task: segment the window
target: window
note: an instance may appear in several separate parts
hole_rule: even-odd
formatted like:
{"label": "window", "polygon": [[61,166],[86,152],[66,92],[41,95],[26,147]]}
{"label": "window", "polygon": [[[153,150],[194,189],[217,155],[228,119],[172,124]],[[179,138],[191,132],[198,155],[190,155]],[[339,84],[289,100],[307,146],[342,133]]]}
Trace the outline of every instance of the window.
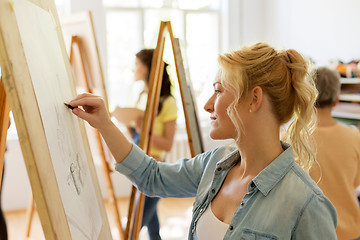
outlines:
{"label": "window", "polygon": [[[182,53],[188,62],[191,78],[198,104],[198,108],[202,108],[212,90],[212,82],[217,72],[217,56],[220,51],[221,40],[220,21],[220,0],[107,0],[102,0],[106,11],[107,45],[108,83],[109,101],[112,105],[127,106],[134,106],[141,88],[140,84],[134,82],[133,71],[136,53],[143,48],[156,48],[159,25],[161,20],[171,20],[174,35],[182,40]],[[170,42],[167,38],[164,55],[164,60],[170,64],[169,72],[173,81],[177,81]],[[180,99],[179,91],[175,89],[174,93],[176,98]],[[181,101],[177,101],[179,109],[181,109]],[[178,122],[183,122],[180,113]]]}
{"label": "window", "polygon": [[69,15],[70,13],[70,0],[55,0],[56,7],[60,18],[61,18],[61,16]]}

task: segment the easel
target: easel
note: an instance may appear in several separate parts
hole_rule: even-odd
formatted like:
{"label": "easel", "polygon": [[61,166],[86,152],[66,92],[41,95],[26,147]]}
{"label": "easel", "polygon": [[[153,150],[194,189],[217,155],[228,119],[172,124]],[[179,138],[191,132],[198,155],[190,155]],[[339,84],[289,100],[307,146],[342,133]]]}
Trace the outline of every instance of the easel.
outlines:
{"label": "easel", "polygon": [[[108,163],[106,159],[103,142],[99,131],[97,129],[93,129],[95,132],[96,140],[101,159],[103,171],[108,192],[109,196],[109,202],[112,208],[115,220],[115,223],[117,227],[119,232],[119,236],[121,240],[125,240],[125,234],[121,222],[120,213],[118,208],[113,186],[110,175],[113,172],[110,168]],[[93,93],[93,86],[88,75],[86,58],[81,41],[81,38],[77,36],[72,36],[71,41],[70,59],[70,63],[72,66],[75,60],[74,57],[75,51],[80,57],[80,62],[79,62],[85,82],[86,92]],[[25,234],[25,239],[29,237],[34,210],[34,200],[32,194],[30,200],[28,207]],[[105,91],[105,96],[101,96],[104,98],[108,108],[108,101],[107,96]]]}
{"label": "easel", "polygon": [[[109,195],[109,202],[113,209],[116,225],[118,229],[120,238],[121,240],[125,240],[124,230],[123,230],[121,222],[119,210],[117,204],[116,198],[114,192],[114,188],[109,174],[113,172],[110,168],[105,155],[104,147],[100,132],[96,129],[94,129],[96,135],[96,139],[101,158],[104,175],[108,193]],[[85,54],[82,47],[81,39],[77,36],[72,36],[71,42],[70,61],[71,65],[74,61],[73,57],[74,51],[77,51],[81,59],[81,63],[83,74],[85,78],[86,90],[89,93],[93,93],[93,86],[90,81],[86,69],[87,69],[86,60]],[[105,95],[101,97],[103,97],[105,101],[108,109],[108,101],[107,96],[105,91]]]}
{"label": "easel", "polygon": [[[64,92],[55,92],[54,96],[59,98],[49,98],[51,105],[55,107],[63,107],[62,101],[54,101],[61,98],[68,99],[75,96],[70,66],[66,53],[57,13],[54,1],[42,1],[38,0],[28,1],[17,0],[13,1],[0,0],[0,64],[4,73],[3,78],[7,96],[13,113],[28,175],[38,210],[39,216],[44,233],[45,239],[71,239],[76,236],[83,236],[100,239],[111,239],[110,229],[96,176],[95,169],[87,140],[83,122],[75,120],[63,109],[53,114],[55,108],[46,109],[45,114],[41,112],[46,94],[45,88],[38,88],[39,92],[35,93],[35,87],[45,79],[44,75],[40,75],[45,64],[44,71]],[[53,115],[59,117],[61,123],[65,122],[70,124],[59,126],[60,132],[67,135],[56,135],[59,144],[56,144],[56,138],[51,138],[46,135],[44,120],[48,121],[50,127]],[[55,156],[62,156],[64,152],[72,154],[74,161],[63,164],[59,161],[53,161]],[[66,176],[56,175],[60,171],[72,177],[71,188],[64,189],[66,182]],[[89,199],[93,208],[81,209],[87,203],[79,197]],[[90,184],[83,188],[77,184],[83,180]],[[78,217],[89,221],[80,227]],[[66,137],[73,143],[60,145]],[[49,55],[46,48],[54,50],[53,54]],[[50,41],[46,41],[45,37],[41,38],[44,32]],[[59,154],[55,155],[51,153],[52,148]],[[38,23],[42,21],[48,23],[43,25]],[[95,216],[96,221],[91,220],[91,216]],[[30,13],[37,18],[29,17]],[[70,159],[63,155],[62,159]],[[30,34],[36,31],[40,34]],[[1,131],[1,138],[5,134]],[[0,115],[1,119],[7,117]],[[63,197],[65,192],[67,198]],[[31,28],[31,31],[24,31]],[[3,140],[0,144],[5,144]],[[38,54],[34,55],[35,50]],[[61,112],[66,114],[57,114]]]}
{"label": "easel", "polygon": [[[0,138],[0,185],[1,187],[2,180],[2,176],[4,164],[5,151],[6,145],[6,139],[9,121],[10,117],[9,118],[10,108],[7,98],[4,86],[1,77],[0,86],[0,127],[1,125]],[[30,201],[28,207],[26,215],[26,220],[25,238],[26,240],[29,236],[31,227],[31,222],[33,217],[34,211],[34,200],[32,192],[31,194]]]}
{"label": "easel", "polygon": [[[173,51],[176,69],[180,90],[184,111],[187,132],[191,155],[192,157],[203,152],[203,148],[200,129],[197,119],[196,109],[192,95],[188,85],[186,72],[180,50],[179,39],[174,38],[170,21],[162,21],[160,27],[156,49],[155,49],[152,61],[152,67],[150,72],[149,91],[143,126],[140,138],[139,146],[148,154],[149,154],[151,146],[150,142],[154,120],[156,116],[160,94],[162,78],[164,66],[163,57],[166,33],[169,33]],[[131,240],[138,240],[141,227],[145,196],[138,191],[134,186],[130,198],[130,203],[128,215],[128,220],[125,232],[126,239]]]}

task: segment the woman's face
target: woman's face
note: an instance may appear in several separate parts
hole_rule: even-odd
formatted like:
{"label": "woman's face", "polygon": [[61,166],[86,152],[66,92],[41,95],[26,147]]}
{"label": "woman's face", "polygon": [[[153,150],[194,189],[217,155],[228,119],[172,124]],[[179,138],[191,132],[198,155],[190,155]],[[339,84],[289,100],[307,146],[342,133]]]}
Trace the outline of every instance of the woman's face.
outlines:
{"label": "woman's face", "polygon": [[210,115],[211,122],[210,137],[213,139],[228,139],[232,138],[235,139],[237,135],[236,133],[236,129],[229,116],[227,110],[230,104],[234,101],[235,97],[233,94],[226,90],[224,88],[222,84],[218,78],[213,84],[214,88],[214,93],[209,99],[203,108],[212,115]]}
{"label": "woman's face", "polygon": [[135,71],[134,76],[135,74],[135,79],[136,81],[141,80],[146,82],[149,72],[148,67],[138,58],[136,58],[135,63]]}

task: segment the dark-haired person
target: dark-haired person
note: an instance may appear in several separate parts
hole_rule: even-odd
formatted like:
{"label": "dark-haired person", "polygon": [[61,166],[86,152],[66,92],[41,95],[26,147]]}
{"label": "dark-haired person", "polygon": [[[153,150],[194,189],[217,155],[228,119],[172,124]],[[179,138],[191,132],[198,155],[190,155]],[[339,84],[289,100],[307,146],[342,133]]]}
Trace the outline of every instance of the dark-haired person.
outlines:
{"label": "dark-haired person", "polygon": [[[176,127],[177,111],[177,107],[175,99],[171,93],[171,87],[172,87],[169,75],[167,71],[168,64],[164,63],[164,69],[159,102],[157,113],[154,123],[151,141],[151,147],[149,155],[158,161],[164,162],[166,153],[170,151],[173,144]],[[153,54],[154,54],[154,49],[143,49],[136,54],[135,69],[134,75],[136,81],[144,81],[144,89],[139,96],[136,107],[145,111],[147,101],[149,80]],[[161,239],[159,229],[160,231],[160,227],[157,212],[157,204],[160,198],[146,196],[145,201],[142,225],[147,227],[150,240],[157,240]],[[131,127],[131,132],[135,143],[137,144],[140,136],[142,120],[139,120],[137,126]]]}
{"label": "dark-haired person", "polygon": [[331,201],[334,205],[337,211],[338,220],[337,235],[339,240],[360,239],[360,210],[355,192],[356,188],[360,185],[360,133],[358,129],[343,125],[335,121],[331,114],[333,108],[338,102],[340,91],[340,77],[338,73],[326,67],[318,67],[315,72],[314,80],[319,93],[316,103],[318,119],[318,125],[314,133],[314,137],[317,144],[317,158],[318,164],[314,163],[310,173],[311,177],[316,181],[324,193]]}
{"label": "dark-haired person", "polygon": [[[311,134],[316,121],[314,106],[316,98],[316,90],[312,80],[306,78],[308,71],[306,63],[301,55],[293,49],[278,51],[264,43],[257,43],[220,56],[219,61],[220,67],[218,76],[213,83],[214,91],[204,108],[210,115],[211,122],[210,137],[214,139],[234,139],[235,143],[200,154],[191,159],[181,159],[174,163],[159,162],[148,156],[135,145],[130,143],[111,121],[108,115],[102,99],[90,94],[82,94],[70,102],[73,107],[83,106],[84,110],[75,107],[72,111],[75,115],[87,121],[94,127],[99,129],[117,162],[115,169],[128,177],[145,195],[165,197],[196,197],[188,239],[210,240],[227,239],[282,239],[331,240],[336,239],[336,212],[333,205],[307,173],[315,158]],[[293,119],[287,133],[286,142],[280,140],[280,126]]]}

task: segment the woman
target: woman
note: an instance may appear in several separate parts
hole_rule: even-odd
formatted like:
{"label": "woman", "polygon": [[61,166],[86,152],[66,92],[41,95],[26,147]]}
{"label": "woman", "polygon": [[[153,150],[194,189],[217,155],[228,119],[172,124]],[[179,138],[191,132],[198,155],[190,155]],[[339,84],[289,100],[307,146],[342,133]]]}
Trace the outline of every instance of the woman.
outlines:
{"label": "woman", "polygon": [[[154,121],[153,132],[151,140],[151,147],[149,155],[158,161],[164,161],[166,153],[170,151],[173,143],[176,128],[177,108],[175,99],[171,93],[171,83],[170,78],[167,72],[167,64],[165,63],[162,82],[160,93],[159,106],[158,105],[157,115]],[[145,111],[147,101],[149,82],[150,73],[154,51],[154,49],[143,49],[136,54],[135,69],[135,81],[144,81],[144,89],[138,99],[136,107]],[[142,225],[147,227],[150,240],[159,240],[161,239],[159,231],[160,229],[157,211],[157,204],[160,198],[156,197],[150,197],[146,196],[145,201]],[[136,126],[132,126],[130,130],[134,141],[137,145],[140,137],[139,134],[141,132],[142,118]]]}
{"label": "woman", "polygon": [[[158,105],[157,115],[154,122],[151,151],[150,149],[150,155],[158,161],[164,161],[165,154],[170,151],[172,146],[176,128],[177,110],[176,101],[171,92],[171,83],[170,78],[167,72],[167,68],[168,64],[164,63],[164,67],[162,83],[160,92],[159,107]],[[152,58],[154,53],[154,49],[143,49],[136,54],[135,69],[135,77],[136,81],[144,81],[144,89],[139,96],[136,107],[145,111],[148,92],[150,72],[152,64]],[[141,130],[141,123],[136,126],[136,131],[138,134]]]}
{"label": "woman", "polygon": [[[214,83],[214,93],[205,105],[205,110],[209,112],[212,121],[210,135],[214,139],[226,139],[231,138],[235,140],[235,146],[224,146],[197,156],[192,159],[183,159],[174,164],[159,163],[147,156],[137,147],[132,145],[111,122],[108,117],[102,99],[85,93],[69,103],[73,106],[82,106],[85,111],[75,107],[73,113],[100,130],[111,150],[117,162],[116,169],[127,176],[145,194],[166,197],[196,197],[188,239],[336,239],[336,212],[333,206],[305,171],[309,169],[314,159],[310,134],[316,119],[313,106],[316,98],[316,90],[311,81],[306,80],[307,70],[305,61],[295,50],[277,51],[262,42],[219,57],[220,71]],[[279,134],[281,125],[289,121],[293,116],[293,120],[288,130],[288,143],[281,142]],[[294,152],[297,157],[295,163]]]}

